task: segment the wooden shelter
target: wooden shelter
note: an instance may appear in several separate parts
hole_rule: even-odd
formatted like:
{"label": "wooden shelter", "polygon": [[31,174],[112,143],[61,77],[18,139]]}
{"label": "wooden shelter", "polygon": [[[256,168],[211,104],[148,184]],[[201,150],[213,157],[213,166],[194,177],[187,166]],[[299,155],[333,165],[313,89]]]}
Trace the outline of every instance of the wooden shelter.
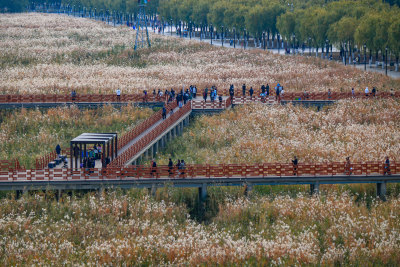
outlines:
{"label": "wooden shelter", "polygon": [[102,151],[97,153],[101,156],[102,167],[105,167],[107,161],[111,162],[115,158],[117,157],[118,151],[118,140],[117,133],[84,133],[70,141],[70,156],[71,161],[70,165],[72,170],[74,167],[74,161],[75,163],[75,169],[80,168],[80,164],[82,163],[85,158],[88,159],[88,152],[93,150],[97,150],[93,146],[100,146]]}

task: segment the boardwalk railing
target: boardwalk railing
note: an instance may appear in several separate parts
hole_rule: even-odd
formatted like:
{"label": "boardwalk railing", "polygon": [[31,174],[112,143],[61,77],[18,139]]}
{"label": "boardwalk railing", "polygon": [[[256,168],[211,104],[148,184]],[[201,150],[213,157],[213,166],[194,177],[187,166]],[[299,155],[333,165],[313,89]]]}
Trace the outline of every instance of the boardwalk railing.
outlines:
{"label": "boardwalk railing", "polygon": [[21,169],[21,166],[18,159],[13,159],[15,160],[0,160],[0,171],[11,170],[16,170]]}
{"label": "boardwalk railing", "polygon": [[109,167],[122,166],[144,148],[165,131],[169,127],[179,120],[182,116],[191,111],[191,106],[190,102],[189,102],[177,111],[170,116],[166,118],[163,122],[158,125],[130,147],[122,153],[115,159],[114,159]]}
{"label": "boardwalk railing", "polygon": [[[128,132],[121,137],[118,141],[118,149],[120,149],[125,146],[131,141],[137,137],[148,129],[158,121],[162,119],[162,110],[160,110],[154,114],[150,117],[148,118],[139,125]],[[177,106],[176,101],[169,103],[166,108],[168,113],[171,109],[173,109],[177,107]]]}
{"label": "boardwalk railing", "polygon": [[[102,103],[125,102],[165,102],[165,96],[160,97],[149,93],[145,99],[144,94],[122,94],[119,99],[116,94],[106,94],[104,95],[92,94],[86,95],[77,95],[73,101],[71,95],[0,95],[0,103],[65,103],[69,102],[82,103]],[[400,91],[392,92],[377,92],[374,97],[371,92],[368,97],[362,92],[356,92],[353,96],[351,92],[332,92],[329,96],[327,92],[309,92],[305,94],[302,92],[285,92],[281,96],[281,100],[335,100],[355,98],[364,98],[372,97],[383,98],[400,97]],[[260,95],[261,91],[256,89],[251,99],[247,90],[246,96],[243,96],[241,91],[236,91],[235,95],[235,99],[242,102],[261,101]],[[206,103],[197,101],[195,108],[208,108],[217,109],[222,107],[226,104],[224,103],[220,106],[219,100],[217,99],[212,103],[208,100]],[[269,97],[275,97],[275,91],[271,89]],[[222,90],[224,95],[229,95],[228,90]]]}
{"label": "boardwalk railing", "polygon": [[[43,169],[47,167],[50,162],[55,160],[57,157],[56,151],[52,151],[40,157],[35,160],[35,168],[38,169]],[[70,154],[70,153],[69,149],[62,149],[61,151],[61,155],[65,155],[69,156]]]}
{"label": "boardwalk railing", "polygon": [[163,96],[161,97],[150,94],[145,98],[143,94],[121,94],[120,98],[115,94],[91,94],[83,95],[79,94],[74,98],[70,95],[59,95],[53,94],[55,95],[0,95],[0,103],[65,103],[69,102],[84,103],[98,103],[121,102],[165,102],[165,97]]}
{"label": "boardwalk railing", "polygon": [[[0,171],[0,181],[41,181],[64,180],[84,180],[88,179],[99,180],[131,179],[140,178],[210,178],[261,177],[311,176],[327,176],[348,175],[350,180],[351,175],[368,176],[384,175],[385,170],[383,162],[375,162],[355,163],[351,165],[351,173],[346,167],[344,162],[335,162],[331,163],[299,164],[295,171],[292,164],[273,163],[257,164],[232,164],[210,165],[187,165],[185,169],[170,168],[164,165],[155,168],[142,166],[116,167],[109,167],[105,169],[80,169],[76,170],[66,169],[21,170],[16,170]],[[390,175],[400,174],[400,163],[392,162],[390,168]]]}
{"label": "boardwalk railing", "polygon": [[213,102],[212,102],[209,100],[205,102],[204,100],[200,100],[198,97],[197,101],[192,101],[192,109],[224,109],[228,108],[231,104],[231,99],[229,98],[226,99],[221,102],[217,99]]}

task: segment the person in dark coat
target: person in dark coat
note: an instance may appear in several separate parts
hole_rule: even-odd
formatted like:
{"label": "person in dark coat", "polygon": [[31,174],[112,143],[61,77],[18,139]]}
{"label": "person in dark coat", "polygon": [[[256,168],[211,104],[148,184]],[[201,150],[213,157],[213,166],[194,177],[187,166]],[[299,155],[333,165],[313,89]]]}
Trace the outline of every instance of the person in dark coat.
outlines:
{"label": "person in dark coat", "polygon": [[168,169],[170,178],[173,174],[173,163],[171,158],[169,158]]}
{"label": "person in dark coat", "polygon": [[297,156],[294,156],[294,159],[292,160],[293,168],[293,175],[297,175],[298,161]]}
{"label": "person in dark coat", "polygon": [[242,92],[243,96],[246,96],[246,86],[244,83],[242,86]]}
{"label": "person in dark coat", "polygon": [[384,175],[391,175],[390,166],[390,161],[388,156],[386,156],[384,166]]}
{"label": "person in dark coat", "polygon": [[162,118],[163,120],[166,119],[166,115],[167,111],[165,105],[164,105],[162,109]]}
{"label": "person in dark coat", "polygon": [[56,150],[57,157],[59,158],[61,153],[61,148],[59,144],[58,143],[55,150]]}
{"label": "person in dark coat", "polygon": [[157,165],[155,159],[153,159],[151,163],[151,175],[153,178],[155,174],[156,176],[156,174]]}
{"label": "person in dark coat", "polygon": [[252,87],[250,87],[249,93],[251,98],[252,100],[252,98],[254,91]]}
{"label": "person in dark coat", "polygon": [[234,86],[232,83],[230,86],[229,93],[232,100],[234,96]]}

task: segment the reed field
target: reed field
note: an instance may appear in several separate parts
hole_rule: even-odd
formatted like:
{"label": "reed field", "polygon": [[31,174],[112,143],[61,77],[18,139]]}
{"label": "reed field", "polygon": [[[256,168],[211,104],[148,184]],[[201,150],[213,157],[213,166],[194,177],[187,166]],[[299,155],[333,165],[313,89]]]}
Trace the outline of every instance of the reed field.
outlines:
{"label": "reed field", "polygon": [[167,165],[169,156],[173,158],[174,162],[178,159],[183,159],[190,164],[256,163],[290,163],[296,154],[300,162],[344,162],[346,157],[350,156],[352,162],[383,161],[385,156],[389,156],[393,160],[400,160],[400,101],[391,99],[383,100],[370,99],[372,100],[344,100],[318,111],[316,109],[290,105],[278,105],[268,106],[260,104],[237,106],[218,115],[197,117],[190,128],[185,129],[183,135],[169,144],[164,152],[158,155],[158,163]]}
{"label": "reed field", "polygon": [[106,106],[96,109],[86,109],[80,110],[77,106],[46,109],[23,109],[11,112],[2,111],[0,123],[0,159],[5,160],[11,160],[17,158],[23,166],[29,169],[35,167],[35,159],[47,153],[54,151],[57,144],[64,148],[69,148],[69,141],[82,133],[89,132],[116,132],[120,136],[134,127],[153,113],[152,109],[140,108],[129,105],[120,109],[113,108],[112,106]]}
{"label": "reed field", "polygon": [[148,196],[146,191],[132,190],[127,192],[111,191],[98,196],[92,192],[80,197],[64,195],[58,203],[50,193],[30,195],[26,194],[20,199],[4,198],[0,206],[0,260],[5,266],[24,265],[79,265],[83,263],[88,266],[119,265],[149,266],[162,265],[247,265],[279,266],[320,265],[395,266],[399,263],[400,235],[400,198],[392,198],[386,202],[374,200],[369,204],[364,201],[355,202],[353,197],[347,194],[328,193],[319,197],[311,197],[300,194],[294,197],[287,196],[246,198],[240,195],[227,197],[220,202],[215,216],[206,223],[201,223],[191,218],[186,207],[178,200],[179,196],[176,189],[166,188],[158,191],[155,199]]}
{"label": "reed field", "polygon": [[215,47],[203,42],[193,41],[151,33],[152,48],[133,52],[135,32],[126,26],[114,27],[101,22],[55,14],[25,13],[21,14],[2,14],[0,20],[0,94],[69,94],[74,89],[78,94],[95,93],[114,93],[118,87],[124,93],[139,93],[145,90],[179,88],[197,85],[199,89],[215,85],[220,89],[228,89],[231,83],[238,88],[244,83],[255,88],[267,83],[273,86],[278,82],[282,84],[287,92],[293,91],[326,92],[329,88],[333,91],[349,91],[353,86],[358,92],[366,87],[376,87],[379,91],[400,90],[400,82],[379,74],[361,71],[354,68],[312,57],[274,55],[268,52]]}

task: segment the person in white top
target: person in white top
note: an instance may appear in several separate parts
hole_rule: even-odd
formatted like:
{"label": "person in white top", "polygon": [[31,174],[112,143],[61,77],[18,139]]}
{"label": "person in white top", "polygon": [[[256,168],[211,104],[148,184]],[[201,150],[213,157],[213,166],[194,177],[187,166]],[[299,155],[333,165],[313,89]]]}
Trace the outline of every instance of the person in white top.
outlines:
{"label": "person in white top", "polygon": [[369,94],[369,90],[368,87],[366,87],[365,91],[365,95],[367,98]]}
{"label": "person in white top", "polygon": [[121,91],[119,88],[116,90],[117,100],[120,101]]}

